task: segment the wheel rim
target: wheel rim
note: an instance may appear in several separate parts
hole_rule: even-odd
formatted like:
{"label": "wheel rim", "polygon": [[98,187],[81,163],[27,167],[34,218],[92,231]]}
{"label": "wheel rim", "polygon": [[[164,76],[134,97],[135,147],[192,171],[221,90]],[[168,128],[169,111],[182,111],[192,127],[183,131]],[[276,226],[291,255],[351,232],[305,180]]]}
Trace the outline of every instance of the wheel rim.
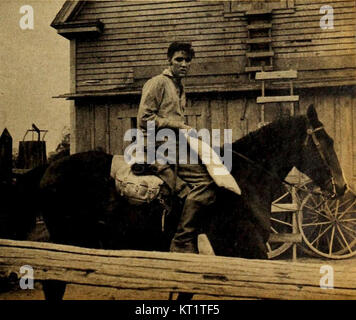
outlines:
{"label": "wheel rim", "polygon": [[[271,233],[275,234],[284,233],[293,233],[292,216],[294,214],[289,211],[282,211],[277,213],[271,213]],[[267,254],[269,259],[274,258],[280,255],[289,249],[294,244],[290,243],[271,243],[267,242]],[[285,187],[287,191],[281,195],[271,203],[278,207],[279,203],[292,203],[292,196],[289,189]]]}
{"label": "wheel rim", "polygon": [[299,229],[305,243],[313,252],[321,256],[332,259],[344,259],[356,255],[356,197],[350,189],[341,199],[329,200],[325,199],[321,196],[317,196],[312,194],[308,194],[303,201],[300,207],[299,218]]}

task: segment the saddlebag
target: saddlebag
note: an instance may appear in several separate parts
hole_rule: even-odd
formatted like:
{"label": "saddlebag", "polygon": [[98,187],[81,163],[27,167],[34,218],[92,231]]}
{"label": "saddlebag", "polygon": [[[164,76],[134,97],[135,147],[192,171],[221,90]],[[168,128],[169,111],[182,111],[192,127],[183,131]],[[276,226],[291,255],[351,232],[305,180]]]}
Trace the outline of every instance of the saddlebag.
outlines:
{"label": "saddlebag", "polygon": [[164,182],[158,177],[154,175],[135,175],[132,170],[130,165],[125,162],[124,156],[119,155],[113,156],[111,171],[111,177],[114,178],[117,192],[122,196],[126,198],[132,204],[137,205],[146,204],[151,202],[159,196],[162,189]]}

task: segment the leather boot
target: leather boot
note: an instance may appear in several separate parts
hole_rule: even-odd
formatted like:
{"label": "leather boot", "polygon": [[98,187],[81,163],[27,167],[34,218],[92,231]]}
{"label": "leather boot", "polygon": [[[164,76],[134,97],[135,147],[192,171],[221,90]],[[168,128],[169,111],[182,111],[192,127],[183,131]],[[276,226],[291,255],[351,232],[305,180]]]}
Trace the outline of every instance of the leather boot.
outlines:
{"label": "leather boot", "polygon": [[199,212],[203,206],[201,202],[188,199],[186,199],[183,209],[179,224],[178,225],[177,230],[172,240],[170,248],[170,252],[193,253],[198,253],[197,238],[197,231],[196,229],[197,225],[196,220]]}

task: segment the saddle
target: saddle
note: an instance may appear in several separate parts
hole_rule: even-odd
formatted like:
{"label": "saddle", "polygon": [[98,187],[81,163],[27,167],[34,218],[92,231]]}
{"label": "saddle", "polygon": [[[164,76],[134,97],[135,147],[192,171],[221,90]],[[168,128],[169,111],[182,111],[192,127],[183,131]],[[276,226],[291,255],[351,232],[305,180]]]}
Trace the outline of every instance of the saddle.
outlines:
{"label": "saddle", "polygon": [[174,191],[166,180],[170,180],[167,176],[163,174],[164,180],[155,174],[159,174],[156,167],[145,164],[135,164],[131,165],[127,163],[122,155],[113,156],[110,175],[115,181],[116,191],[131,204],[137,206],[146,205],[156,200],[159,208],[159,213],[161,216],[161,224],[162,232],[166,231],[165,230],[166,217],[170,214],[173,208],[172,195]]}

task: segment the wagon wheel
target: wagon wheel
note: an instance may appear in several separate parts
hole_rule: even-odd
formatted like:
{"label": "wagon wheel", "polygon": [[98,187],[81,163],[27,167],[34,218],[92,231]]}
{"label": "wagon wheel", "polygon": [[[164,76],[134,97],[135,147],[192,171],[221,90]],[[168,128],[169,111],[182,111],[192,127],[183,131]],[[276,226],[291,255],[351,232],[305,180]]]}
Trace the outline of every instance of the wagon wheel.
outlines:
{"label": "wagon wheel", "polygon": [[[283,211],[286,204],[290,204],[293,203],[293,199],[290,187],[283,186],[283,190],[277,198],[272,202],[272,206],[276,209],[281,209],[276,212],[271,212],[271,234],[275,235],[278,234],[288,234],[293,233],[293,213],[289,210]],[[294,243],[283,243],[267,242],[268,256],[269,259],[274,258],[280,255],[289,249]]]}
{"label": "wagon wheel", "polygon": [[299,214],[299,219],[298,223],[300,232],[305,243],[309,249],[304,249],[307,253],[321,256],[332,259],[344,259],[356,255],[356,194],[349,189],[342,198],[336,199],[327,199],[322,196],[309,193],[304,199],[301,204]]}

